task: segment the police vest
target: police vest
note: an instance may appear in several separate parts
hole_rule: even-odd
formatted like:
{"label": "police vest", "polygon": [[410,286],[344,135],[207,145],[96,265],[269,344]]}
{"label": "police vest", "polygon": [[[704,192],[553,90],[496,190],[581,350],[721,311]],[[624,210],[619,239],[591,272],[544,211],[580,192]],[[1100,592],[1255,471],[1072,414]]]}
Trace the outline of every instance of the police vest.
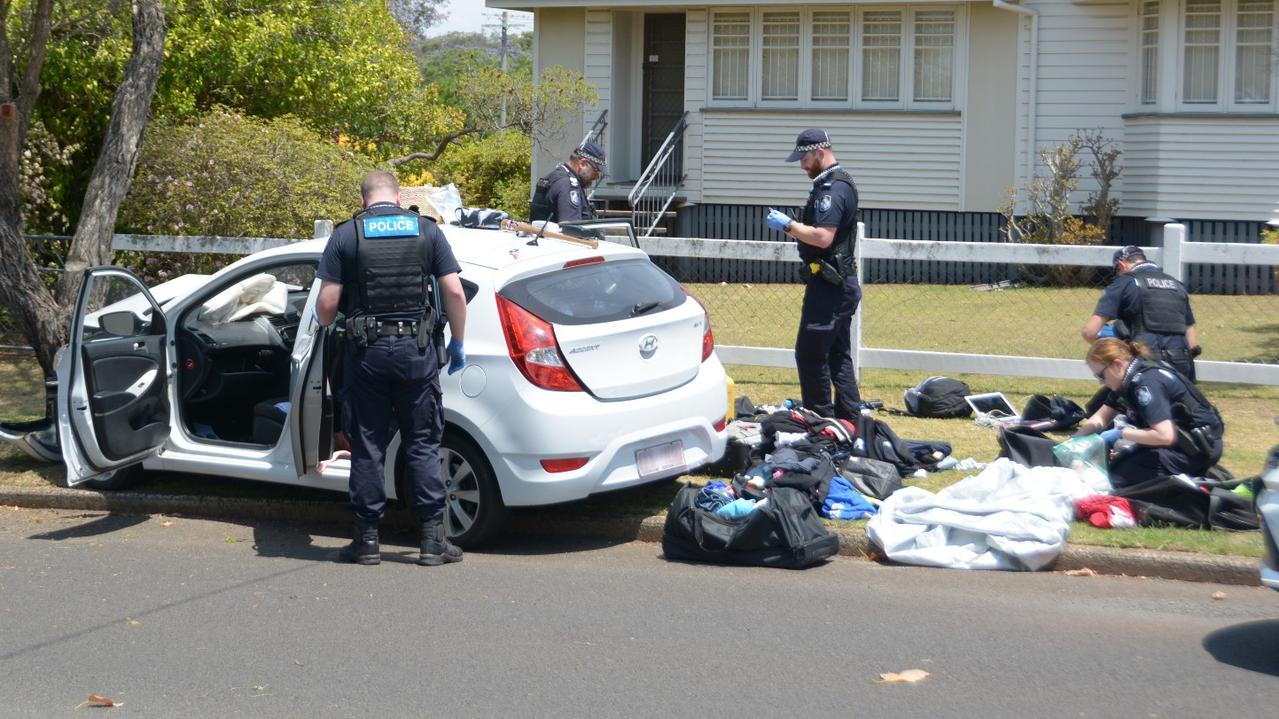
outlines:
{"label": "police vest", "polygon": [[[835,231],[835,236],[830,246],[822,249],[803,243],[798,243],[798,251],[803,262],[808,263],[821,259],[851,262],[854,255],[854,247],[858,212],[852,212],[842,218]],[[819,184],[814,184],[802,213],[801,220],[804,224],[813,225],[816,218],[817,203],[820,195],[828,193],[835,182],[845,182],[856,194],[856,186],[851,176],[841,169],[831,173]]]}
{"label": "police vest", "polygon": [[1190,430],[1196,427],[1207,427],[1219,434],[1224,428],[1224,423],[1217,408],[1205,397],[1196,385],[1170,365],[1161,361],[1142,359],[1134,359],[1138,365],[1123,388],[1123,394],[1126,402],[1134,402],[1137,397],[1130,397],[1129,393],[1132,388],[1141,386],[1142,375],[1153,370],[1162,370],[1179,382],[1185,391],[1177,400],[1170,399],[1174,425],[1184,430]]}
{"label": "police vest", "polygon": [[1129,326],[1130,332],[1135,336],[1146,333],[1173,335],[1184,335],[1186,330],[1185,315],[1189,300],[1184,286],[1174,278],[1160,271],[1142,270],[1131,274],[1141,295],[1142,311]]}
{"label": "police vest", "polygon": [[556,221],[556,208],[549,202],[548,195],[550,188],[557,182],[569,176],[572,172],[562,163],[555,167],[552,171],[537,181],[530,205],[530,221],[537,221],[541,220]]}
{"label": "police vest", "polygon": [[358,305],[355,314],[363,316],[381,316],[393,313],[424,314],[432,306],[430,284],[433,278],[430,273],[431,259],[422,218],[415,213],[397,209],[395,214],[357,214],[353,220],[357,237],[357,271],[356,278]]}

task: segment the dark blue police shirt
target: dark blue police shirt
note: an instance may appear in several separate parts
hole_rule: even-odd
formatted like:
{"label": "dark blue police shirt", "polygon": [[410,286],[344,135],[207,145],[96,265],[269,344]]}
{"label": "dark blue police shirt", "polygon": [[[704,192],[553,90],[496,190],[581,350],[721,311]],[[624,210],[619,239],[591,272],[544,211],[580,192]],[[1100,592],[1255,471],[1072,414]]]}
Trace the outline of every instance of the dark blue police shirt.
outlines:
{"label": "dark blue police shirt", "polygon": [[850,213],[856,213],[858,208],[858,197],[855,189],[847,183],[840,181],[831,182],[829,188],[820,187],[830,179],[826,176],[841,168],[837,163],[823,171],[813,182],[816,194],[813,227],[837,228],[843,224],[843,219]]}
{"label": "dark blue police shirt", "polygon": [[[1118,319],[1130,324],[1132,319],[1140,317],[1143,309],[1142,295],[1132,274],[1147,271],[1161,271],[1157,264],[1146,262],[1133,268],[1129,273],[1117,276],[1106,286],[1093,314],[1108,320]],[[1195,324],[1193,312],[1187,302],[1185,313],[1185,322],[1188,327]],[[1176,347],[1185,345],[1183,334],[1180,344],[1175,339],[1170,336],[1168,344]]]}
{"label": "dark blue police shirt", "polygon": [[[1160,367],[1148,365],[1143,360],[1134,360],[1129,367],[1122,387],[1119,392],[1111,392],[1105,404],[1127,415],[1132,424],[1140,428],[1150,429],[1165,419],[1176,423],[1172,406],[1189,393],[1184,382],[1171,371]],[[1191,418],[1193,426],[1217,426],[1216,417],[1209,408],[1200,407]]]}
{"label": "dark blue police shirt", "polygon": [[570,222],[595,219],[595,211],[588,199],[580,180],[567,165],[563,164],[568,174],[555,182],[547,189],[547,200],[555,209],[555,222],[560,224]]}
{"label": "dark blue police shirt", "polygon": [[[324,250],[317,273],[320,279],[343,284],[341,307],[344,314],[351,315],[359,296],[354,286],[358,273],[357,236],[354,221],[345,221],[335,228]],[[429,271],[438,278],[448,274],[460,272],[460,267],[442,231],[433,221],[424,216],[421,221],[424,229],[431,260]],[[393,203],[375,203],[366,209],[367,214],[373,216],[394,215],[402,211]],[[421,316],[407,312],[384,315],[383,319],[391,321],[417,321]]]}

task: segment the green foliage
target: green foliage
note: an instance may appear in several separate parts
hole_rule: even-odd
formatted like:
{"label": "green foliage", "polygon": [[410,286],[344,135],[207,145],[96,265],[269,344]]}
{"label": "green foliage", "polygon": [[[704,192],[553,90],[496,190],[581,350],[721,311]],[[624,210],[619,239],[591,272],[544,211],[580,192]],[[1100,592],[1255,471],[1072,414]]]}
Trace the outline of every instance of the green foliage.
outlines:
{"label": "green foliage", "polygon": [[[500,70],[500,42],[498,38],[480,33],[453,32],[444,35],[416,40],[412,45],[422,76],[426,82],[439,88],[440,98],[450,105],[465,109],[471,106],[472,98],[466,93],[467,80],[481,69]],[[521,82],[532,84],[532,32],[508,36],[507,61],[507,74]]]}
{"label": "green foliage", "polygon": [[494,134],[481,141],[469,141],[455,145],[432,165],[432,172],[442,182],[452,182],[457,185],[465,204],[470,207],[485,207],[503,210],[518,218],[527,216],[530,185],[531,140],[526,135],[509,130]]}
{"label": "green foliage", "polygon": [[557,142],[565,137],[571,123],[579,122],[583,109],[598,102],[598,92],[579,73],[560,66],[552,66],[543,70],[536,86],[525,79],[490,68],[482,68],[466,77],[465,90],[470,102],[465,106],[468,121],[480,127],[501,127],[501,109],[505,100],[507,121],[506,126],[520,131],[544,144]]}
{"label": "green foliage", "polygon": [[149,127],[132,188],[120,211],[120,230],[135,233],[309,238],[315,218],[345,218],[359,208],[359,181],[375,165],[369,158],[347,151],[326,140],[295,117],[261,120],[218,107],[192,124],[158,122]]}

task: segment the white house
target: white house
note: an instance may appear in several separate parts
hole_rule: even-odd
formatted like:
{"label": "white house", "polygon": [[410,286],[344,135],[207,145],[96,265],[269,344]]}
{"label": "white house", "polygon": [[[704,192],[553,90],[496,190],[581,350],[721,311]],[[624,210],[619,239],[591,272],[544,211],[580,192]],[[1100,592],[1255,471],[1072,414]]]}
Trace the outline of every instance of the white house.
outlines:
{"label": "white house", "polygon": [[[813,125],[830,131],[836,153],[858,182],[863,208],[919,213],[940,212],[988,216],[1004,201],[1006,186],[1022,186],[1038,165],[1038,147],[1063,141],[1078,129],[1100,129],[1120,147],[1124,171],[1115,189],[1124,217],[1222,221],[1250,235],[1270,217],[1279,185],[1279,75],[1276,71],[1278,0],[1045,0],[965,2],[759,2],[747,0],[487,0],[488,7],[532,11],[535,17],[535,68],[562,65],[581,72],[599,90],[599,105],[582,116],[582,133],[607,109],[606,145],[613,182],[633,182],[679,115],[687,111],[680,196],[686,207],[800,205],[809,183],[796,166],[782,162],[799,130]],[[532,172],[538,177],[566,155],[581,134],[537,151]]]}

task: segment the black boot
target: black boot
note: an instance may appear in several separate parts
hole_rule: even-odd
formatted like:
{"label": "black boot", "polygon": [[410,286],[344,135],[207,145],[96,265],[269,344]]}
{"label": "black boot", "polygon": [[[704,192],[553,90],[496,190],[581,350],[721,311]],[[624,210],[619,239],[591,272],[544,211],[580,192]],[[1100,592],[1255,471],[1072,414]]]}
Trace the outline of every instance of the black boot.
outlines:
{"label": "black boot", "polygon": [[376,565],[380,563],[380,554],[377,523],[370,523],[356,518],[353,541],[339,550],[338,561],[348,563],[355,563],[363,565]]}
{"label": "black boot", "polygon": [[462,549],[454,545],[448,540],[441,516],[421,523],[421,546],[418,564],[426,566],[438,566],[442,564],[462,561],[463,557]]}

